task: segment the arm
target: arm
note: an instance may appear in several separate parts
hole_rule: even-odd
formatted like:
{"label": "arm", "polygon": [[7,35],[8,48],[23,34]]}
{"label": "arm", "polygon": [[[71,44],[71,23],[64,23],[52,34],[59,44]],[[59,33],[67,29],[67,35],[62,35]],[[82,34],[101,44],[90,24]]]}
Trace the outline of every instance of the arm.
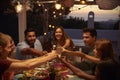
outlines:
{"label": "arm", "polygon": [[65,44],[64,43],[63,48],[68,48],[70,45],[70,39],[66,39]]}
{"label": "arm", "polygon": [[[23,55],[34,55],[34,56],[40,56],[43,55],[43,52],[42,49],[40,49],[40,46],[39,43],[35,43],[38,44],[36,48],[38,49],[35,49],[35,48],[30,48],[28,44],[24,40],[23,42],[17,44],[17,46],[16,46],[16,53],[18,54],[16,55],[18,57]],[[37,48],[38,47],[38,48]]]}
{"label": "arm", "polygon": [[43,55],[45,56],[35,58],[22,61],[16,62],[12,62],[8,70],[20,70],[18,71],[22,70],[26,70],[34,68],[42,64],[43,63],[44,63],[53,59],[57,57],[57,55],[55,51],[53,51],[47,55]]}
{"label": "arm", "polygon": [[33,48],[23,48],[21,51],[22,55],[32,55],[37,56],[41,56],[47,53],[48,52],[38,50]]}
{"label": "arm", "polygon": [[20,61],[20,60],[7,57],[7,60],[12,61],[10,62],[15,62]]}
{"label": "arm", "polygon": [[79,69],[74,66],[68,62],[64,59],[61,59],[61,61],[65,64],[66,64],[67,67],[71,69],[73,73],[74,73],[81,78],[83,78],[89,80],[96,80],[96,77],[92,75],[90,75]]}
{"label": "arm", "polygon": [[74,55],[79,56],[92,61],[96,63],[99,63],[100,61],[100,59],[93,56],[88,55],[82,52],[76,51],[71,51],[63,48],[62,51],[63,52],[68,53]]}
{"label": "arm", "polygon": [[100,58],[99,58],[92,56],[85,54],[83,55],[85,55],[84,58],[85,58],[96,63],[99,63],[100,62]]}

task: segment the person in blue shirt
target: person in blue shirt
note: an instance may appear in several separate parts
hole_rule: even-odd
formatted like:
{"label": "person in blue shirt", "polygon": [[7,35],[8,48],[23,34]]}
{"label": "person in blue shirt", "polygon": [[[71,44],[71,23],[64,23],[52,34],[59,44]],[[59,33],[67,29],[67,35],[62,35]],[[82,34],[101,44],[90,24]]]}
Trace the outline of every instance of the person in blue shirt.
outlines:
{"label": "person in blue shirt", "polygon": [[36,37],[36,33],[35,29],[31,28],[27,28],[24,33],[25,37],[25,40],[17,44],[16,49],[16,58],[21,60],[33,58],[37,56],[39,56],[43,55],[47,53],[46,51],[43,51],[41,43]]}

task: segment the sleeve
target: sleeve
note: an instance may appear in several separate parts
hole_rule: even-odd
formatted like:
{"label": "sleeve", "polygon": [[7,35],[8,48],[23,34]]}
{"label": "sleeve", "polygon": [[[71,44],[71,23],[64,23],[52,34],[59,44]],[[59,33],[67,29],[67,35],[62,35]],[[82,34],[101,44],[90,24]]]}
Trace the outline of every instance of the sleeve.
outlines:
{"label": "sleeve", "polygon": [[24,42],[20,42],[22,43],[18,43],[16,47],[16,58],[21,60],[25,58],[24,57],[21,53],[21,50],[24,48],[29,48],[29,46]]}
{"label": "sleeve", "polygon": [[43,50],[41,42],[37,39],[36,40],[35,45],[35,49],[41,50],[42,51]]}
{"label": "sleeve", "polygon": [[22,50],[24,48],[29,48],[29,46],[24,42],[19,43],[17,45],[17,49]]}
{"label": "sleeve", "polygon": [[7,70],[12,62],[11,62],[7,60],[0,60],[0,72],[3,73]]}

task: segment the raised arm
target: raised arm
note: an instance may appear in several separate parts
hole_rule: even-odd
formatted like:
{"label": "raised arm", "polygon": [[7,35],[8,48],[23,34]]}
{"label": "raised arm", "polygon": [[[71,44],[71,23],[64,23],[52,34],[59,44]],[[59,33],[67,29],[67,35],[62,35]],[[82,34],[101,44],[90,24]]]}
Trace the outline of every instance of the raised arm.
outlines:
{"label": "raised arm", "polygon": [[[61,52],[67,53],[65,54],[69,53],[69,54],[82,57],[92,61],[96,63],[99,63],[100,61],[100,59],[96,57],[88,55],[82,52],[78,51],[71,51],[64,48],[62,48],[58,49],[60,48],[56,49],[59,50],[59,54]],[[61,51],[60,52],[60,50],[61,50]]]}
{"label": "raised arm", "polygon": [[92,56],[85,54],[84,53],[84,58],[85,58],[93,62],[98,63],[100,62],[100,58],[99,58]]}
{"label": "raised arm", "polygon": [[12,62],[8,70],[26,70],[34,68],[42,64],[43,63],[44,63],[53,59],[57,57],[57,55],[55,51],[50,52],[52,53],[48,53],[48,54],[41,57],[39,57],[35,58],[22,61],[22,60],[18,62]]}
{"label": "raised arm", "polygon": [[65,41],[65,45],[64,43],[63,48],[68,48],[70,45],[70,39],[66,39]]}
{"label": "raised arm", "polygon": [[7,61],[8,60],[12,62],[15,62],[22,61],[17,59],[7,57]]}
{"label": "raised arm", "polygon": [[47,53],[48,52],[38,50],[34,48],[25,48],[21,50],[21,54],[26,55],[32,55],[37,56],[41,56]]}

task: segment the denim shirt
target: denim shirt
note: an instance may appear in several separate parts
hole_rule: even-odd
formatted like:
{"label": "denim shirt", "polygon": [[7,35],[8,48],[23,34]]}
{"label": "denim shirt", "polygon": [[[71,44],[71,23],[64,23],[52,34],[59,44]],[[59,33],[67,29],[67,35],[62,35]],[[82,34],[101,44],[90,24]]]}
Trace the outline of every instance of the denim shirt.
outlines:
{"label": "denim shirt", "polygon": [[[25,41],[18,43],[16,47],[16,58],[22,60],[33,58],[36,56],[30,55],[23,55],[21,54],[21,50],[24,48],[30,48],[30,44],[29,46],[28,43]],[[42,46],[39,40],[37,38],[34,44],[34,48],[38,50],[42,50],[41,51],[43,50],[42,47]]]}

